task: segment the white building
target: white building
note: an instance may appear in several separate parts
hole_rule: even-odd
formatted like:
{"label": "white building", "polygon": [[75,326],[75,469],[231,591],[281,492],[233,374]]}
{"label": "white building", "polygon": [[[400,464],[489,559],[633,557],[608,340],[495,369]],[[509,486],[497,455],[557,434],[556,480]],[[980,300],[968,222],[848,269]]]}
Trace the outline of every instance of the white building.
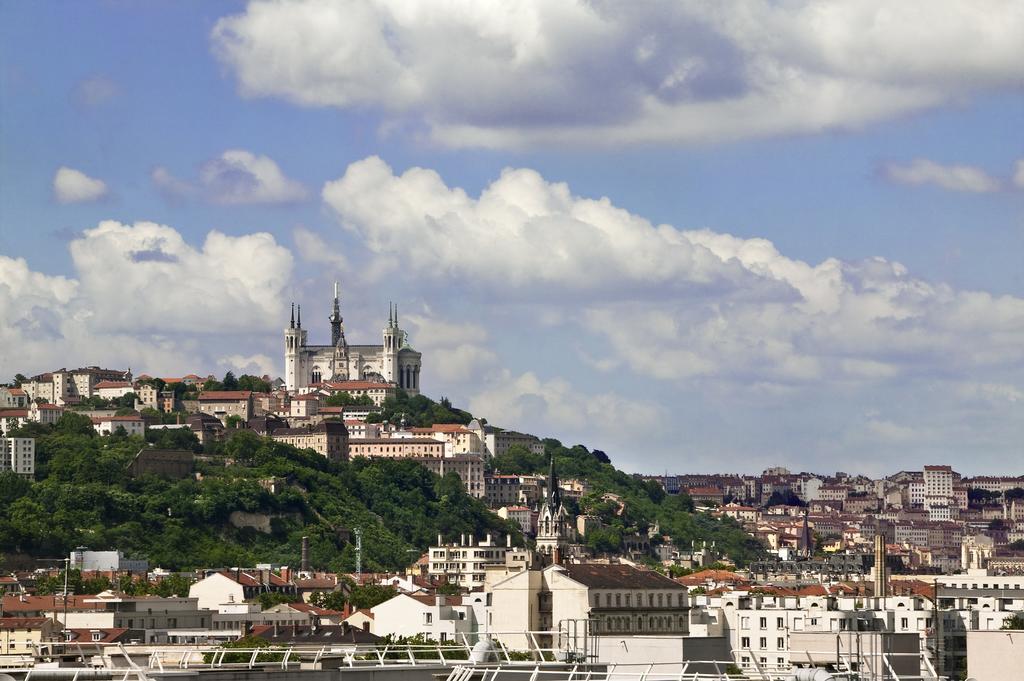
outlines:
{"label": "white building", "polygon": [[112,571],[117,572],[126,571],[144,574],[148,572],[148,560],[127,559],[121,551],[114,550],[110,551],[93,551],[85,547],[79,547],[70,553],[70,568],[85,571]]}
{"label": "white building", "polygon": [[35,438],[4,437],[0,439],[0,472],[7,471],[29,478],[34,477],[35,465]]}
{"label": "white building", "polygon": [[124,415],[118,416],[113,416],[97,417],[93,419],[93,428],[101,435],[113,435],[119,428],[123,428],[126,434],[130,436],[140,436],[145,434],[145,422],[141,415]]}
{"label": "white building", "polygon": [[506,537],[505,545],[499,545],[489,533],[484,540],[477,541],[471,536],[462,535],[458,543],[444,544],[440,535],[438,539],[438,545],[430,548],[428,552],[428,574],[434,577],[445,577],[448,582],[473,591],[484,586],[487,566],[504,565],[506,554],[511,548],[511,536]]}
{"label": "white building", "polygon": [[478,631],[478,623],[475,611],[471,604],[463,603],[463,597],[401,594],[372,608],[371,632],[378,636],[388,635],[410,637],[419,636],[438,641],[463,641],[463,636],[469,637]]}
{"label": "white building", "polygon": [[338,286],[335,282],[333,306],[329,321],[331,329],[331,345],[308,345],[307,332],[301,325],[301,305],[296,319],[294,308],[289,327],[284,330],[285,350],[285,380],[288,391],[301,391],[309,385],[327,381],[374,381],[384,383],[395,383],[398,387],[413,395],[420,393],[419,377],[423,356],[409,345],[408,334],[399,327],[397,306],[390,307],[387,326],[382,330],[382,345],[350,345],[345,336],[342,317],[340,313]]}

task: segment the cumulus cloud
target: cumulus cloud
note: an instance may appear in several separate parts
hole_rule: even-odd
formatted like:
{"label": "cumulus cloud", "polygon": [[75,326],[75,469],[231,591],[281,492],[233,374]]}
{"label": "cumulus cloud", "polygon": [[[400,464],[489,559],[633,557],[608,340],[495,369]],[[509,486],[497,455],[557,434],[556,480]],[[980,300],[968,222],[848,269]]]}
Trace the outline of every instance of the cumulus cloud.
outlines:
{"label": "cumulus cloud", "polygon": [[299,183],[286,177],[276,163],[267,156],[257,155],[245,150],[234,149],[225,151],[219,156],[204,163],[200,170],[200,180],[209,198],[215,202],[229,204],[266,203],[289,203],[303,200],[307,195],[306,189]]}
{"label": "cumulus cloud", "polygon": [[[398,256],[394,266],[412,270],[420,277],[437,281],[457,279],[479,285],[516,289],[557,285],[580,291],[629,288],[681,290],[692,288],[717,288],[734,291],[744,279],[758,276],[734,261],[727,262],[671,226],[653,224],[612,205],[608,199],[591,200],[574,197],[566,184],[546,182],[537,172],[527,169],[508,169],[475,200],[459,188],[449,188],[435,171],[415,167],[398,176],[378,157],[370,157],[350,165],[342,177],[325,185],[322,196],[346,227],[379,257]],[[760,293],[771,296],[791,295],[785,287],[774,288],[768,283]]]}
{"label": "cumulus cloud", "polygon": [[349,271],[350,265],[347,259],[340,249],[327,243],[321,235],[304,227],[298,226],[293,231],[293,239],[300,256],[306,261],[328,265],[333,268],[335,272],[343,273]]}
{"label": "cumulus cloud", "polygon": [[[285,317],[284,290],[290,281],[293,257],[268,234],[260,233],[234,237],[211,231],[200,249],[189,245],[175,229],[146,221],[129,225],[106,220],[69,243],[75,277],[55,277],[32,271],[24,260],[0,256],[0,316],[6,321],[0,330],[0,370],[9,374],[78,364],[107,363],[116,366],[142,366],[151,371],[194,369],[198,363],[212,364],[215,359],[202,339],[243,337],[242,346],[252,334],[266,334],[278,329]],[[246,360],[259,366],[259,354]]]}
{"label": "cumulus cloud", "polygon": [[486,299],[530,301],[569,310],[569,318],[606,344],[607,352],[588,346],[584,362],[607,371],[624,365],[637,374],[667,381],[724,379],[738,385],[806,385],[823,382],[859,382],[867,384],[929,373],[966,376],[978,371],[1018,371],[1024,358],[1024,299],[959,290],[913,277],[901,264],[878,257],[852,263],[830,258],[814,265],[785,256],[768,240],[653,224],[612,204],[608,199],[577,198],[565,184],[548,182],[533,170],[507,169],[477,197],[447,185],[434,171],[414,167],[398,176],[376,156],[352,164],[341,178],[326,185],[322,194],[346,230],[357,235],[377,261],[402,263],[381,276],[443,281]]}
{"label": "cumulus cloud", "polygon": [[890,181],[911,185],[934,185],[947,190],[974,193],[985,193],[998,191],[1001,187],[1000,181],[989,175],[982,169],[966,165],[945,165],[926,159],[917,159],[906,165],[894,163],[887,164],[884,169],[885,175]]}
{"label": "cumulus cloud", "polygon": [[279,362],[264,354],[243,355],[239,354],[231,354],[218,359],[217,364],[225,371],[231,371],[238,375],[247,374],[251,375],[277,377],[279,370]]}
{"label": "cumulus cloud", "polygon": [[586,394],[561,377],[543,381],[533,371],[517,375],[504,370],[469,400],[470,411],[483,416],[497,424],[527,424],[543,433],[563,433],[579,438],[591,438],[596,434],[621,438],[625,432],[635,434],[658,424],[665,416],[664,408],[657,404],[642,400],[634,400],[616,393]]}
{"label": "cumulus cloud", "polygon": [[257,204],[290,203],[301,201],[308,197],[308,192],[302,184],[287,177],[273,159],[241,149],[232,149],[204,162],[199,169],[199,176],[195,182],[180,179],[163,166],[156,166],[151,172],[151,180],[157,189],[165,198],[174,201],[198,195],[210,202],[225,204]]}
{"label": "cumulus cloud", "polygon": [[95,201],[107,195],[108,189],[106,183],[101,180],[91,177],[79,170],[62,165],[57,171],[53,180],[53,189],[55,197],[59,203],[74,203]]}
{"label": "cumulus cloud", "polygon": [[1008,0],[884,2],[732,0],[712,3],[680,3],[667,0],[637,4],[530,1],[511,3],[473,0],[409,5],[388,0],[303,0],[292,4],[252,0],[244,12],[218,20],[210,36],[215,55],[235,73],[242,95],[280,97],[301,105],[380,109],[395,119],[425,125],[434,140],[452,146],[506,147],[557,144],[689,143],[855,127],[988,91],[1018,86],[1024,55],[1024,8]]}
{"label": "cumulus cloud", "polygon": [[482,325],[471,322],[458,322],[442,319],[428,310],[424,313],[402,314],[402,326],[408,324],[415,347],[429,358],[425,366],[424,381],[440,381],[442,385],[477,384],[486,373],[498,366],[498,357],[488,345],[489,334]]}
{"label": "cumulus cloud", "polygon": [[152,169],[150,176],[152,182],[159,192],[168,200],[175,201],[191,196],[196,192],[196,188],[189,183],[174,176],[169,170],[162,166],[157,166]]}
{"label": "cumulus cloud", "polygon": [[141,222],[130,225],[105,220],[69,245],[83,296],[91,302],[91,312],[98,326],[121,331],[154,331],[171,328],[181,331],[206,333],[275,327],[282,314],[282,293],[290,278],[293,261],[292,254],[266,232],[234,237],[213,230],[208,234],[201,249],[193,248],[174,228],[150,222]]}

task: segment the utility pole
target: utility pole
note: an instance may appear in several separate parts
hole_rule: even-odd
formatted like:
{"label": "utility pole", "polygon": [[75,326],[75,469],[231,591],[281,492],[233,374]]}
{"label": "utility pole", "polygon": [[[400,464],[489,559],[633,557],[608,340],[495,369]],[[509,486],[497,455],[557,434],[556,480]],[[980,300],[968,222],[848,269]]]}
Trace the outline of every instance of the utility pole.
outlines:
{"label": "utility pole", "polygon": [[362,569],[362,532],[361,528],[357,527],[353,530],[355,537],[356,568],[357,582],[360,578]]}
{"label": "utility pole", "polygon": [[68,630],[67,619],[67,610],[68,588],[68,576],[70,565],[70,556],[63,559],[65,563],[64,578],[63,603],[63,621],[62,625],[64,630]]}

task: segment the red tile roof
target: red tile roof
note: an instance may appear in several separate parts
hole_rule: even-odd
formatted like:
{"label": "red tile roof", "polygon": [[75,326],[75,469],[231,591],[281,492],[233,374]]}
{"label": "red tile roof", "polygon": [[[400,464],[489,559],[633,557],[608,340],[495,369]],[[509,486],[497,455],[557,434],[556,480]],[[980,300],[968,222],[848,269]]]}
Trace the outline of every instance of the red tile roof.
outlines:
{"label": "red tile roof", "polygon": [[104,380],[98,382],[94,385],[94,389],[113,388],[118,388],[131,387],[131,383],[124,381],[112,381]]}
{"label": "red tile roof", "polygon": [[0,629],[33,629],[38,628],[48,621],[48,618],[40,617],[4,617],[0,619]]}
{"label": "red tile roof", "polygon": [[199,401],[233,401],[249,399],[252,394],[252,391],[205,391],[199,394]]}

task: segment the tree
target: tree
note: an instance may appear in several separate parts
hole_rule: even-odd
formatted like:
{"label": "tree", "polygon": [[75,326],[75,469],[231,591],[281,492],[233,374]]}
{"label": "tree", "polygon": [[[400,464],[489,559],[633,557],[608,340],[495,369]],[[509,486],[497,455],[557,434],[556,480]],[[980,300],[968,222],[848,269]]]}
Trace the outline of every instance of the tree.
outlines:
{"label": "tree", "polygon": [[289,603],[294,601],[294,597],[278,592],[264,592],[258,595],[257,600],[263,610],[267,610],[279,604]]}
{"label": "tree", "polygon": [[1018,612],[1006,617],[1001,627],[1004,630],[1024,630],[1024,613]]}
{"label": "tree", "polygon": [[193,580],[182,574],[171,574],[162,579],[154,588],[153,592],[157,595],[164,597],[178,596],[179,597],[187,597]]}
{"label": "tree", "polygon": [[21,388],[22,384],[28,382],[29,379],[21,373],[17,373],[14,377],[13,381],[9,385],[12,387]]}
{"label": "tree", "polygon": [[347,601],[347,597],[343,591],[335,591],[333,592],[318,592],[312,595],[310,599],[310,603],[316,606],[326,609],[340,611],[344,610],[345,605]]}
{"label": "tree", "polygon": [[232,371],[227,371],[221,383],[223,390],[239,390],[239,383]]}
{"label": "tree", "polygon": [[990,492],[990,491],[978,488],[970,488],[968,491],[968,500],[971,505],[985,505],[999,500],[1002,496],[997,492]]}
{"label": "tree", "polygon": [[398,591],[394,587],[375,584],[365,584],[353,588],[349,596],[349,601],[354,609],[368,609],[393,598],[398,595]]}

